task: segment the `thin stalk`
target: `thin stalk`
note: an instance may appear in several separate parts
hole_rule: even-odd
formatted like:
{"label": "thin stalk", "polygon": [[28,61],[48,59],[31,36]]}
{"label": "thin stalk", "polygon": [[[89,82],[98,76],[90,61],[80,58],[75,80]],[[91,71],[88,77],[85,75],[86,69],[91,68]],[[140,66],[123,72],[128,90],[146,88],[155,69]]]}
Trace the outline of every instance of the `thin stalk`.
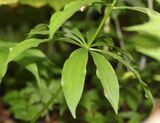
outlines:
{"label": "thin stalk", "polygon": [[102,29],[102,28],[106,21],[109,17],[111,12],[117,1],[118,0],[114,0],[111,5],[110,3],[109,6],[107,8],[106,13],[100,24],[98,28],[92,37],[88,44],[89,48],[90,46],[99,34]]}
{"label": "thin stalk", "polygon": [[[117,32],[117,36],[119,40],[120,44],[120,47],[124,50],[126,50],[125,44],[122,31],[120,27],[120,24],[117,17],[115,20],[114,18],[116,30]],[[130,61],[125,55],[124,58],[129,64],[130,62]]]}
{"label": "thin stalk", "polygon": [[153,0],[149,0],[147,1],[148,3],[148,8],[152,10],[154,9],[153,4]]}
{"label": "thin stalk", "polygon": [[35,123],[38,119],[45,111],[47,109],[48,109],[49,106],[54,102],[56,98],[62,90],[62,89],[61,85],[56,91],[54,95],[53,93],[53,95],[50,99],[39,112],[33,119],[30,123]]}

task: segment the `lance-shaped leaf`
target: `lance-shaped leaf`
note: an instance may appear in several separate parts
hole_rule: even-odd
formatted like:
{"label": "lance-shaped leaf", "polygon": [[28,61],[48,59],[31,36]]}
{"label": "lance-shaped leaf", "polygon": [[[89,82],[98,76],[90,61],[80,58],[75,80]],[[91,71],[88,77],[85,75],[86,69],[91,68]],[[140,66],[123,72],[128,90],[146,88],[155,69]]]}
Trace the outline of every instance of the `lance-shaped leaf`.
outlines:
{"label": "lance-shaped leaf", "polygon": [[76,1],[69,4],[65,6],[64,10],[63,11],[59,11],[53,14],[50,20],[49,29],[50,27],[49,35],[50,39],[52,39],[54,35],[54,34],[62,25],[62,24],[72,16],[73,16],[73,14],[79,10],[80,10],[80,9],[82,6],[91,4],[95,2],[100,2],[101,0],[78,0],[80,1]]}
{"label": "lance-shaped leaf", "polygon": [[5,63],[7,59],[7,55],[8,57],[9,52],[8,48],[2,47],[4,48],[0,47],[0,84],[1,82],[1,81],[7,70],[7,64],[5,64]]}
{"label": "lance-shaped leaf", "polygon": [[6,61],[8,57],[9,53],[9,47],[12,47],[16,45],[16,43],[8,42],[0,41],[0,84],[2,80],[2,79],[6,73],[8,65],[7,63],[6,65]]}
{"label": "lance-shaped leaf", "polygon": [[153,98],[152,94],[149,89],[146,83],[142,80],[140,74],[136,71],[138,70],[136,70],[127,62],[120,56],[114,53],[110,52],[103,52],[102,50],[102,53],[106,54],[112,57],[120,62],[125,66],[131,71],[132,71],[139,81],[141,86],[142,86],[145,92],[145,96],[150,99],[153,104]]}
{"label": "lance-shaped leaf", "polygon": [[47,61],[47,58],[44,53],[37,49],[30,49],[24,52],[14,60],[16,62],[27,69],[29,71],[33,74],[37,81],[39,86],[41,86],[40,78],[39,74],[38,65],[37,67],[38,61],[42,61],[42,59],[46,59]]}
{"label": "lance-shaped leaf", "polygon": [[149,48],[137,47],[137,49],[136,47],[137,51],[142,53],[158,61],[160,61],[160,48]]}
{"label": "lance-shaped leaf", "polygon": [[92,56],[97,69],[96,73],[101,82],[104,89],[104,93],[106,97],[112,106],[116,114],[118,113],[118,109],[119,97],[119,86],[117,77],[113,68],[112,69],[112,65],[105,59],[105,57],[100,54],[95,52],[91,52],[91,54]]}
{"label": "lance-shaped leaf", "polygon": [[160,14],[157,12],[146,8],[140,7],[132,7],[125,6],[121,7],[115,7],[115,9],[128,9],[141,12],[147,14],[149,16],[150,20],[147,22],[143,24],[137,25],[132,26],[128,27],[125,28],[126,31],[136,31],[140,33],[144,33],[149,34],[155,36],[159,38],[160,36],[160,30],[159,32],[160,25],[159,20],[160,22]]}
{"label": "lance-shaped leaf", "polygon": [[32,39],[28,39],[23,41],[12,47],[10,47],[9,52],[10,50],[7,61],[5,62],[8,63],[13,60],[21,54],[28,49],[35,47],[36,47],[41,43],[48,41],[48,40],[39,39],[31,38]]}
{"label": "lance-shaped leaf", "polygon": [[85,79],[86,73],[86,67],[88,59],[88,50],[83,48],[81,48],[73,52],[70,56],[66,61],[63,67],[62,74],[62,78],[61,82],[64,95],[67,103],[72,114],[75,119],[76,117],[76,109],[82,95],[83,90],[84,86]]}

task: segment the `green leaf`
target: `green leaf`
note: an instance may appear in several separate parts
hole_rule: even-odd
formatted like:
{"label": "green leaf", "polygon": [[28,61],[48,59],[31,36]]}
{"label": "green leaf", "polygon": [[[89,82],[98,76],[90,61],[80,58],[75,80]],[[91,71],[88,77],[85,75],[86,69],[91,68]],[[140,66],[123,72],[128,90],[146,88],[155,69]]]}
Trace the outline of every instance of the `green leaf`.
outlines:
{"label": "green leaf", "polygon": [[33,37],[35,35],[45,35],[49,34],[48,25],[46,24],[40,24],[38,25],[29,32],[27,38]]}
{"label": "green leaf", "polygon": [[116,54],[111,52],[106,52],[102,51],[100,52],[108,55],[112,57],[120,62],[130,70],[131,70],[138,79],[145,92],[145,96],[151,100],[153,104],[153,97],[146,83],[144,82],[143,81],[141,78],[140,74],[136,71],[138,70],[136,70],[127,62],[120,56]]}
{"label": "green leaf", "polygon": [[0,47],[0,84],[2,80],[2,79],[4,76],[7,70],[7,64],[4,63],[6,62],[9,52],[8,48],[6,48],[2,47],[4,48]]}
{"label": "green leaf", "polygon": [[19,0],[20,5],[21,4],[25,4],[28,5],[39,8],[40,7],[45,6],[43,5],[47,4],[47,0]]}
{"label": "green leaf", "polygon": [[82,97],[80,104],[81,106],[85,108],[89,111],[94,110],[92,109],[97,109],[101,106],[99,106],[101,100],[99,95],[97,91],[98,90],[90,90],[85,93],[84,94]]}
{"label": "green leaf", "polygon": [[126,31],[136,31],[140,33],[144,33],[152,35],[158,37],[160,37],[160,32],[159,30],[160,26],[160,22],[159,24],[160,20],[160,14],[157,12],[146,8],[140,7],[131,7],[125,6],[123,7],[114,7],[117,9],[128,9],[142,12],[148,15],[150,19],[149,22],[143,23],[145,24],[136,25],[128,27],[125,28]]}
{"label": "green leaf", "polygon": [[83,46],[84,44],[80,39],[80,38],[73,34],[72,31],[65,29],[66,34],[64,34],[66,38],[67,38],[71,39],[75,41],[79,44]]}
{"label": "green leaf", "polygon": [[1,84],[2,79],[6,73],[8,65],[9,64],[6,64],[7,59],[9,54],[9,47],[12,47],[16,45],[16,43],[8,42],[0,41],[0,82]]}
{"label": "green leaf", "polygon": [[160,0],[156,0],[159,4],[160,4]]}
{"label": "green leaf", "polygon": [[57,11],[63,8],[65,5],[74,1],[77,1],[75,0],[48,0],[49,5]]}
{"label": "green leaf", "polygon": [[79,44],[79,43],[72,39],[66,38],[59,38],[54,40],[59,41],[61,41],[73,44],[78,46],[83,47],[83,45]]}
{"label": "green leaf", "polygon": [[72,33],[78,37],[85,45],[86,43],[86,42],[83,36],[80,31],[76,28],[74,28],[73,30],[72,28]]}
{"label": "green leaf", "polygon": [[36,47],[41,43],[48,41],[46,40],[32,38],[30,39],[28,39],[21,42],[14,46],[9,48],[9,53],[8,58],[6,62],[7,63],[11,62],[13,60],[18,56],[28,49],[33,48],[31,47]]}
{"label": "green leaf", "polygon": [[35,77],[39,85],[40,86],[41,86],[40,81],[40,79],[37,65],[34,63],[30,64],[29,63],[26,67],[26,69],[32,73]]}
{"label": "green leaf", "polygon": [[39,50],[35,49],[30,49],[26,51],[19,56],[14,60],[16,62],[24,67],[33,74],[37,81],[39,86],[41,86],[41,84],[39,74],[38,67],[36,62],[41,61],[43,59],[47,60],[47,59],[44,53]]}
{"label": "green leaf", "polygon": [[18,0],[0,0],[0,5],[3,5],[14,4],[18,2]]}
{"label": "green leaf", "polygon": [[160,48],[146,48],[140,47],[136,47],[136,49],[137,51],[146,55],[158,61],[160,61]]}
{"label": "green leaf", "polygon": [[100,2],[100,0],[86,0],[82,1],[76,1],[69,4],[65,6],[64,10],[63,11],[59,11],[53,14],[50,20],[49,29],[50,27],[49,35],[50,39],[52,39],[55,33],[62,25],[62,24],[72,16],[73,16],[73,14],[79,10],[80,10],[81,7],[85,5],[91,4],[95,2]]}
{"label": "green leaf", "polygon": [[109,101],[113,108],[116,114],[118,113],[118,109],[119,97],[119,86],[117,77],[113,68],[112,69],[112,65],[105,59],[105,57],[100,54],[99,54],[95,52],[91,52],[91,54],[92,56],[97,69],[96,74],[97,72],[97,75],[101,82],[104,89],[104,93],[106,97]]}
{"label": "green leaf", "polygon": [[63,67],[62,74],[62,78],[61,82],[64,95],[67,103],[72,114],[75,119],[76,117],[76,112],[75,114],[76,108],[79,102],[82,95],[85,80],[86,72],[86,67],[88,59],[88,51],[86,49],[82,48],[79,49],[73,52],[70,56],[66,61]]}

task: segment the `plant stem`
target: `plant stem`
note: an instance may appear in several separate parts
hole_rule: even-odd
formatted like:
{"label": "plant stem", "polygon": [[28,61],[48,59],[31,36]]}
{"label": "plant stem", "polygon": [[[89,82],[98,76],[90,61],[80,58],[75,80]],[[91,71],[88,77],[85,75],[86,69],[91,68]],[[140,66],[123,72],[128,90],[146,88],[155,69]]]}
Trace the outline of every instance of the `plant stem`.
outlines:
{"label": "plant stem", "polygon": [[39,112],[33,119],[30,123],[35,123],[38,119],[45,111],[47,108],[48,110],[48,108],[55,100],[58,95],[62,90],[62,87],[60,86],[53,95],[50,99]]}
{"label": "plant stem", "polygon": [[102,28],[109,16],[113,8],[116,3],[117,0],[114,0],[111,5],[110,3],[109,6],[107,8],[106,13],[100,24],[98,28],[94,34],[89,42],[88,46],[90,47],[90,46],[93,42],[100,32]]}
{"label": "plant stem", "polygon": [[153,4],[153,0],[148,0],[148,8],[152,10],[154,9]]}
{"label": "plant stem", "polygon": [[[125,44],[122,31],[120,27],[120,24],[117,17],[115,20],[114,18],[116,30],[117,32],[117,36],[119,40],[120,44],[120,47],[124,50],[126,50]],[[124,56],[124,59],[129,63],[130,63],[130,59],[129,61],[128,57]]]}

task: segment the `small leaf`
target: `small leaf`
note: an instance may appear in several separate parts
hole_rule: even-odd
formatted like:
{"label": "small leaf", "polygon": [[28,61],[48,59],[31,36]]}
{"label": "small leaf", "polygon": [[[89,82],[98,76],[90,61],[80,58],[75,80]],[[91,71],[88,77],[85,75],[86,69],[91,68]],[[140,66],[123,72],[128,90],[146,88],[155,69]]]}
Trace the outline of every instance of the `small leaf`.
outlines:
{"label": "small leaf", "polygon": [[64,10],[63,11],[59,11],[53,14],[50,20],[49,29],[50,27],[49,35],[50,39],[52,39],[55,33],[62,25],[62,24],[72,16],[73,16],[73,14],[79,10],[82,6],[94,3],[95,2],[100,2],[100,0],[82,0],[84,1],[79,0],[81,1],[76,1],[69,4],[65,6]]}
{"label": "small leaf", "polygon": [[24,52],[14,60],[16,62],[24,67],[33,74],[37,81],[39,86],[41,86],[40,78],[37,64],[37,63],[35,62],[40,61],[43,59],[47,60],[47,59],[44,53],[39,50],[35,49],[30,49]]}
{"label": "small leaf", "polygon": [[30,64],[29,63],[26,67],[26,69],[32,73],[35,77],[37,81],[39,86],[41,86],[40,81],[40,79],[37,65],[34,63]]}
{"label": "small leaf", "polygon": [[13,47],[10,47],[9,52],[10,50],[6,64],[13,60],[18,56],[28,49],[29,49],[33,47],[37,47],[40,43],[46,42],[47,40],[38,39],[32,38],[30,39],[28,39],[23,41],[19,43]]}
{"label": "small leaf", "polygon": [[101,82],[104,89],[104,93],[106,97],[109,101],[113,108],[116,114],[118,113],[118,109],[119,97],[119,86],[117,77],[114,70],[111,65],[105,58],[105,57],[100,54],[93,52],[91,52],[91,54],[92,56],[97,69],[96,73]]}
{"label": "small leaf", "polygon": [[88,59],[88,51],[86,49],[82,48],[79,49],[73,52],[65,63],[63,67],[62,74],[62,78],[61,82],[64,95],[67,103],[72,114],[75,119],[76,117],[76,113],[75,115],[76,108],[79,102],[82,95],[85,80],[86,72],[86,67]]}
{"label": "small leaf", "polygon": [[84,45],[82,41],[75,35],[69,30],[65,30],[66,34],[65,33],[65,37],[71,39],[75,41],[81,45],[83,46]]}
{"label": "small leaf", "polygon": [[81,41],[85,44],[86,43],[84,38],[80,31],[76,28],[74,28],[73,30],[72,28],[72,33],[78,37],[78,39],[79,37]]}
{"label": "small leaf", "polygon": [[79,44],[79,43],[72,39],[66,38],[59,38],[54,40],[59,41],[61,41],[73,44],[78,46],[83,47],[83,45]]}
{"label": "small leaf", "polygon": [[27,38],[33,37],[35,35],[45,35],[49,34],[48,25],[46,24],[40,24],[38,25],[29,32]]}

